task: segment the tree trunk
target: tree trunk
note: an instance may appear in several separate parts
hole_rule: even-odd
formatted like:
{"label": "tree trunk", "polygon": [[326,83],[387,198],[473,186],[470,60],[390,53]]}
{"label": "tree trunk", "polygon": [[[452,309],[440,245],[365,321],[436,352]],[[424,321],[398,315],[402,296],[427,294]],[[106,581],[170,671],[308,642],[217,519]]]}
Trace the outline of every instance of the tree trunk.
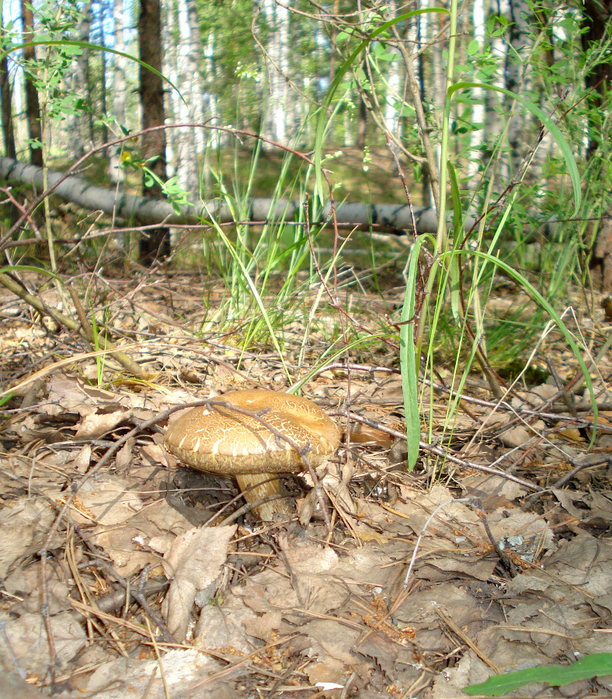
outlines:
{"label": "tree trunk", "polygon": [[[216,38],[214,30],[210,30],[204,50],[207,91],[207,99],[209,107],[209,117],[213,125],[220,125],[220,114],[218,104],[217,95],[214,89],[214,82],[222,76],[217,74],[217,67],[214,59]],[[218,130],[213,130],[208,133],[208,140],[210,147],[214,150],[218,149],[221,144],[226,138]]]}
{"label": "tree trunk", "polygon": [[367,129],[367,106],[362,96],[359,94],[359,105],[357,127],[357,135],[355,145],[357,149],[362,150],[364,149],[366,143]]}
{"label": "tree trunk", "polygon": [[[120,127],[125,126],[126,116],[125,112],[126,98],[126,77],[125,73],[126,61],[124,57],[114,54],[113,59],[114,63],[113,72],[113,116]],[[114,30],[115,50],[125,52],[123,10],[123,0],[115,0],[113,8]],[[111,181],[117,183],[123,182],[126,176],[120,165],[120,149],[114,147],[109,160],[109,172]]]}
{"label": "tree trunk", "polygon": [[[25,104],[29,137],[33,141],[42,144],[42,138],[40,118],[40,110],[37,91],[31,76],[26,70],[25,79]],[[21,0],[22,34],[24,44],[33,41],[33,16],[31,5],[25,0]],[[34,147],[30,144],[30,159],[32,164],[42,167],[43,163],[43,156],[41,147]],[[36,61],[35,50],[33,46],[28,46],[23,49],[24,58],[27,63]]]}
{"label": "tree trunk", "polygon": [[[100,68],[101,72],[100,79],[100,109],[102,114],[106,116],[107,110],[107,89],[106,78],[107,64],[106,57],[107,55],[105,51],[99,51],[101,64]],[[100,44],[103,48],[106,44],[105,39],[105,27],[104,4],[100,1],[99,8],[99,15],[98,19],[99,23],[100,40]],[[105,121],[102,119],[101,132],[102,143],[108,142],[108,129]]]}
{"label": "tree trunk", "polygon": [[[287,144],[288,122],[288,111],[287,107],[288,93],[289,55],[290,50],[289,41],[289,10],[273,0],[264,0],[263,5],[264,16],[269,28],[267,43],[267,73],[269,78],[268,93],[268,105],[263,132],[265,137],[283,144]],[[264,148],[270,148],[264,142]]]}
{"label": "tree trunk", "polygon": [[[162,69],[162,54],[160,8],[160,0],[141,0],[138,34],[140,59],[161,73]],[[164,124],[164,94],[162,78],[144,67],[140,65],[140,94],[143,130]],[[158,129],[144,134],[142,141],[142,152],[144,160],[156,159],[147,163],[147,167],[162,180],[166,181],[166,137],[164,129]],[[141,237],[139,251],[141,263],[150,266],[155,260],[168,257],[170,253],[170,244],[169,229],[165,227],[151,232]],[[149,196],[158,197],[162,196],[161,188],[156,184],[146,189]]]}
{"label": "tree trunk", "polygon": [[[504,122],[502,115],[504,101],[500,93],[492,90],[485,90],[485,97],[486,108],[485,129],[486,158],[490,158],[495,149],[496,143],[503,131]],[[491,53],[498,58],[502,67],[507,64],[508,45],[502,36],[492,36],[490,45]],[[509,0],[494,0],[491,5],[490,13],[500,16],[509,16]],[[489,174],[506,182],[509,178],[509,168],[505,159],[501,158],[497,169]],[[500,70],[493,78],[492,83],[495,87],[506,88],[506,70]]]}
{"label": "tree trunk", "polygon": [[[508,36],[512,51],[507,53],[506,74],[506,88],[512,92],[524,94],[529,92],[528,78],[530,71],[528,66],[518,59],[529,55],[533,46],[533,36],[529,29],[529,25],[534,19],[527,0],[509,0],[508,28]],[[529,113],[520,114],[520,107],[508,96],[504,101],[504,115],[516,114],[510,120],[508,131],[508,139],[510,147],[510,175],[514,177],[522,161],[528,147],[529,142],[534,134],[530,130],[531,117]]]}
{"label": "tree trunk", "polygon": [[[481,150],[484,140],[484,97],[482,88],[476,88],[471,91],[474,102],[471,119],[473,126],[477,127],[470,135],[470,144],[468,168],[468,186],[473,192],[478,184],[479,165],[482,155]],[[478,43],[480,53],[484,52],[485,32],[485,9],[483,0],[475,0],[473,7],[473,16],[474,38]]]}
{"label": "tree trunk", "polygon": [[[202,52],[200,29],[197,19],[195,0],[178,0],[178,38],[177,57],[178,87],[184,99],[178,102],[178,121],[182,124],[204,122],[204,92],[200,67],[200,59]],[[175,170],[178,176],[180,185],[188,191],[193,199],[197,198],[200,183],[198,168],[199,161],[204,151],[204,129],[184,128],[176,131]]]}
{"label": "tree trunk", "polygon": [[[401,108],[398,112],[397,104],[401,104],[400,91],[400,84],[401,78],[400,71],[401,65],[399,53],[395,48],[396,59],[390,62],[388,66],[387,91],[384,112],[385,123],[388,130],[399,139],[401,136],[401,118],[400,120]],[[391,0],[388,5],[388,19],[394,18],[397,13],[396,0]],[[412,23],[411,27],[416,27],[416,23]],[[416,37],[409,37],[413,42]]]}
{"label": "tree trunk", "polygon": [[2,128],[5,150],[5,154],[11,158],[16,158],[16,153],[12,112],[12,92],[9,78],[8,67],[8,59],[5,55],[0,63],[0,97],[2,104],[1,114],[2,122]]}
{"label": "tree trunk", "polygon": [[[598,65],[586,75],[586,88],[592,88],[588,113],[589,117],[589,143],[587,151],[587,159],[593,159],[603,138],[602,127],[608,116],[609,105],[602,96],[607,94],[610,88],[612,79],[612,59]],[[612,0],[585,0],[584,5],[582,26],[586,31],[582,35],[583,48],[585,51],[601,43],[605,36],[609,36],[607,27],[612,19]],[[595,268],[599,267],[601,272],[601,287],[603,291],[612,292],[612,219],[612,210],[603,218],[601,227],[598,232],[591,267]],[[604,148],[603,153],[608,152],[610,147]]]}
{"label": "tree trunk", "polygon": [[[113,188],[106,188],[92,185],[81,178],[57,172],[48,171],[48,183],[54,195],[73,202],[87,209],[99,210],[118,219],[137,222],[144,225],[167,221],[169,225],[196,224],[201,221],[201,214],[213,215],[219,223],[231,223],[235,221],[235,210],[223,199],[211,200],[203,207],[194,202],[195,206],[182,205],[177,214],[170,202],[132,195]],[[336,203],[338,226],[352,228],[358,226],[368,229],[373,223],[378,229],[398,233],[407,230],[412,234],[410,206],[392,204],[372,205],[356,202]],[[256,222],[259,227],[262,221],[290,221],[304,212],[305,199],[292,201],[284,199],[256,198],[250,200],[245,208],[245,219]],[[7,180],[41,188],[43,181],[42,169],[0,156],[0,180]],[[418,234],[437,231],[436,209],[414,206]],[[333,226],[331,206],[329,202],[310,220],[315,225]],[[474,219],[470,216],[465,222],[466,229],[473,225]]]}

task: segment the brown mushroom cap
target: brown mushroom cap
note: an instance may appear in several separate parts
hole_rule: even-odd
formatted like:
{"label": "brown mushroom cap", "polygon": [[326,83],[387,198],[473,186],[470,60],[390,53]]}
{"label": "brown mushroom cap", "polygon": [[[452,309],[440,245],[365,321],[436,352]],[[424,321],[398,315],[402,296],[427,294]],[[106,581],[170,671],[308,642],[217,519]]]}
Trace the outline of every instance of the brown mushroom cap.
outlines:
{"label": "brown mushroom cap", "polygon": [[[165,447],[183,462],[201,470],[227,476],[245,476],[253,474],[269,474],[304,471],[305,467],[300,454],[285,441],[279,439],[257,419],[220,405],[213,410],[204,406],[194,408],[180,417],[170,425],[165,435]],[[258,414],[262,411],[261,418],[281,433],[292,439],[300,448],[310,446],[305,458],[315,467],[336,450],[340,440],[340,432],[337,426],[318,405],[305,398],[284,393],[254,389],[229,392],[212,401],[229,403],[239,408]],[[244,479],[239,477],[239,484],[244,487]]]}

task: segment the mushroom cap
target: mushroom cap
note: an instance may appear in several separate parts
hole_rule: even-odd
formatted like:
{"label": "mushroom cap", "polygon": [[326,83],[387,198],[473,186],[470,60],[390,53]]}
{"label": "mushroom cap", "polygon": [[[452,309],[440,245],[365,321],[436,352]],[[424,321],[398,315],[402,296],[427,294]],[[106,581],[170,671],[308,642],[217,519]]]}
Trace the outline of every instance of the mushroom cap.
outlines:
{"label": "mushroom cap", "polygon": [[[192,409],[173,422],[167,430],[164,441],[167,449],[185,463],[202,470],[222,475],[231,475],[261,473],[299,472],[305,469],[300,454],[285,441],[279,439],[258,420],[222,406],[212,409],[203,406]],[[268,409],[260,417],[284,435],[290,438],[301,448],[310,445],[306,457],[312,466],[318,465],[337,448],[340,441],[340,432],[337,426],[318,405],[303,397],[272,391],[254,389],[228,392],[210,402],[226,402],[253,413]]]}

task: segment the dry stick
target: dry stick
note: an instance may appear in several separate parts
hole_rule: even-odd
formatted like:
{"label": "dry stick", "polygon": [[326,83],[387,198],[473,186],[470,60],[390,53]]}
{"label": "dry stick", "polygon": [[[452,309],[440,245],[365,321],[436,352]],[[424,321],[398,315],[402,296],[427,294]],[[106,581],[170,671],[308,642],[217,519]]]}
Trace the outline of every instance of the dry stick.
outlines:
{"label": "dry stick", "polygon": [[609,465],[612,464],[612,455],[595,455],[592,460],[587,457],[581,463],[571,458],[570,462],[574,465],[574,468],[557,480],[553,485],[541,492],[532,494],[526,501],[523,509],[529,508],[544,494],[551,491],[560,489],[570,481],[582,470],[586,468],[606,463]]}
{"label": "dry stick", "polygon": [[160,652],[156,639],[154,635],[148,618],[146,618],[147,628],[149,632],[151,640],[155,653],[158,665],[166,699],[170,699],[169,689],[167,684]]}
{"label": "dry stick", "polygon": [[574,400],[573,399],[573,395],[567,392],[553,362],[550,357],[546,356],[545,360],[557,388],[569,412],[573,417],[577,417],[577,413]]}
{"label": "dry stick", "polygon": [[32,243],[37,244],[44,243],[45,241],[29,212],[14,198],[11,192],[11,187],[0,188],[0,190],[8,195],[7,196],[11,202],[26,218],[32,229],[35,236]]}
{"label": "dry stick", "polygon": [[[131,592],[125,589],[118,589],[113,592],[106,594],[96,600],[97,607],[101,611],[107,613],[120,609],[129,599]],[[166,591],[170,584],[168,580],[160,581],[151,580],[146,583],[144,588],[141,592],[145,597],[149,597],[155,594]]]}
{"label": "dry stick", "polygon": [[[8,275],[0,272],[0,284],[16,295],[43,315],[49,316],[57,322],[72,331],[78,332],[81,337],[87,341],[91,341],[86,330],[80,327],[79,323],[68,317],[56,310],[47,306],[38,298],[30,294]],[[106,349],[128,371],[135,376],[139,378],[143,378],[143,372],[140,366],[136,363],[123,352],[117,349],[114,344],[107,340],[105,342]]]}
{"label": "dry stick", "polygon": [[[190,697],[192,691],[197,688],[215,681],[216,680],[225,677],[235,670],[248,664],[251,659],[269,651],[273,648],[283,645],[291,641],[301,635],[297,633],[265,645],[265,646],[254,651],[240,660],[232,664],[227,661],[229,663],[227,667],[190,686],[187,693]],[[200,652],[211,654],[214,657],[219,657],[208,651],[204,650]],[[186,646],[177,644],[180,649]]]}
{"label": "dry stick", "polygon": [[518,572],[516,567],[509,556],[502,550],[492,533],[485,513],[481,508],[481,504],[479,501],[475,510],[476,515],[481,519],[486,533],[490,541],[504,568],[505,568],[512,578],[516,577]]}
{"label": "dry stick", "polygon": [[163,641],[173,643],[175,640],[165,623],[151,607],[142,592],[142,586],[137,590],[132,587],[127,580],[114,571],[112,567],[105,563],[97,564],[119,583],[126,590],[126,605],[129,596],[133,597],[135,601],[139,604],[146,613],[148,617],[158,627],[161,632]]}
{"label": "dry stick", "polygon": [[92,326],[86,317],[85,313],[77,293],[73,286],[69,287],[69,292],[77,313],[81,327],[87,341],[90,345],[90,349],[92,349],[92,342],[94,342],[94,334]]}

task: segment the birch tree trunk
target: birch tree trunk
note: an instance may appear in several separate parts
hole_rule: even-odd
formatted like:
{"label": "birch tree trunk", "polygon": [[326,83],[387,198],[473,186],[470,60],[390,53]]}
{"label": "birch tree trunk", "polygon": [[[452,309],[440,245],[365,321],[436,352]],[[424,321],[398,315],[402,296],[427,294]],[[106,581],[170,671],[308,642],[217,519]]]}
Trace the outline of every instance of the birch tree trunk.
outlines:
{"label": "birch tree trunk", "polygon": [[[486,114],[485,125],[486,142],[488,153],[491,154],[502,134],[505,124],[503,113],[504,100],[498,92],[487,90],[485,97]],[[508,43],[500,36],[492,36],[491,41],[491,53],[499,60],[500,69],[494,77],[492,82],[495,87],[506,88],[506,68],[508,61]],[[491,13],[500,16],[509,17],[509,0],[493,0],[491,7]],[[499,176],[503,182],[509,180],[509,170],[507,158],[500,158],[497,172],[492,172],[492,176]]]}
{"label": "birch tree trunk", "polygon": [[[400,95],[399,94],[401,78],[401,64],[398,51],[394,48],[393,52],[397,55],[394,61],[390,61],[387,82],[387,91],[385,103],[385,111],[384,116],[386,128],[399,139],[401,136],[401,122],[397,107]],[[388,7],[388,19],[395,18],[397,11],[396,0],[390,0]],[[409,35],[409,40],[414,40],[416,37]],[[410,34],[414,34],[414,31],[409,30]],[[414,23],[411,28],[415,26]]]}
{"label": "birch tree trunk", "polygon": [[[164,29],[162,33],[163,51],[163,73],[174,85],[178,85],[179,81],[178,74],[178,49],[180,41],[178,34],[177,16],[178,10],[176,0],[165,0],[163,8],[164,16]],[[166,133],[166,173],[169,178],[176,175],[177,156],[177,140],[179,136],[176,129],[169,129]],[[179,123],[179,105],[180,97],[176,90],[165,90],[164,105],[166,122],[174,124]]]}
{"label": "birch tree trunk", "polygon": [[[205,63],[206,83],[208,90],[206,96],[209,108],[209,119],[213,125],[219,125],[220,115],[218,107],[217,96],[213,88],[216,77],[217,79],[215,60],[214,62],[215,40],[215,35],[214,31],[210,31],[206,43],[204,51]],[[219,131],[213,129],[208,132],[209,147],[214,150],[218,149],[221,144],[221,137]]]}
{"label": "birch tree trunk", "polygon": [[[267,47],[268,55],[267,67],[268,81],[268,103],[264,118],[263,134],[267,138],[275,141],[283,145],[287,143],[287,113],[289,62],[289,12],[288,7],[277,3],[273,0],[263,0],[263,11],[269,30]],[[285,5],[291,5],[290,0]]]}
{"label": "birch tree trunk", "polygon": [[[107,110],[107,55],[105,51],[99,51],[99,59],[101,63],[100,72],[101,70],[99,83],[100,93],[100,109],[102,114],[106,116]],[[98,6],[99,13],[98,17],[100,37],[100,44],[103,48],[106,44],[105,39],[105,22],[104,3],[100,2]],[[102,143],[108,142],[108,129],[105,120],[102,120],[101,132]]]}
{"label": "birch tree trunk", "polygon": [[[196,13],[195,0],[177,0],[178,34],[179,39],[177,57],[178,88],[184,99],[178,102],[178,122],[182,124],[204,123],[204,93],[200,68],[200,58],[202,51],[199,26]],[[204,150],[205,143],[203,129],[190,128],[176,129],[175,151],[174,156],[176,164],[175,169],[180,184],[196,199],[199,189],[198,161]]]}
{"label": "birch tree trunk", "polygon": [[[119,126],[125,126],[126,118],[126,59],[114,53],[113,60],[113,116]],[[123,0],[114,0],[113,11],[115,47],[117,51],[125,52],[123,5]],[[125,171],[120,167],[121,150],[114,147],[109,160],[109,173],[111,181],[115,183],[122,183],[125,178]]]}
{"label": "birch tree trunk", "polygon": [[[527,0],[509,0],[508,6],[509,10],[508,18],[509,22],[509,42],[512,49],[512,56],[507,53],[506,72],[506,88],[512,92],[521,93],[528,91],[529,87],[526,83],[529,67],[527,60],[530,55],[533,44],[532,38],[529,32],[528,19],[532,15]],[[510,120],[508,131],[508,139],[510,147],[510,177],[515,175],[524,155],[529,138],[529,127],[531,120],[529,114],[524,112],[511,98],[506,98],[504,102],[504,114],[515,115]]]}

